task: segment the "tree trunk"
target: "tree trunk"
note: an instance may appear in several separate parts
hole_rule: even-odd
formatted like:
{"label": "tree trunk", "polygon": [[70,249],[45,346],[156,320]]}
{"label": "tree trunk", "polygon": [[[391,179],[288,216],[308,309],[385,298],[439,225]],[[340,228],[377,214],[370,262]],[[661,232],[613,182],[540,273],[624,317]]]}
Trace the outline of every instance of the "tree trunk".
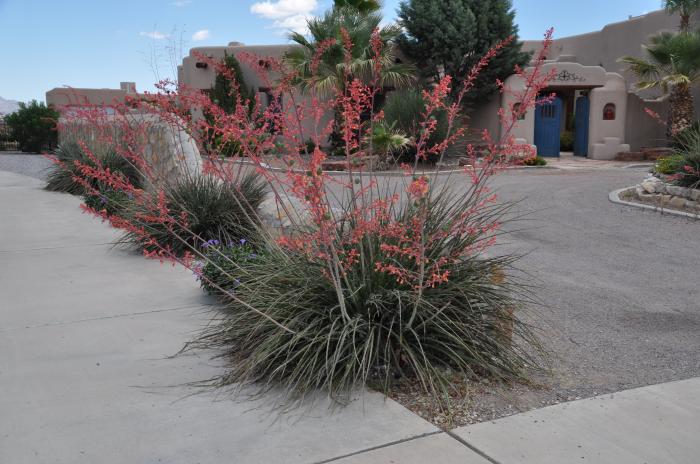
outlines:
{"label": "tree trunk", "polygon": [[682,13],[681,16],[680,31],[683,32],[688,32],[690,28],[690,15],[688,14]]}
{"label": "tree trunk", "polygon": [[669,104],[669,116],[667,134],[670,138],[674,138],[684,131],[692,126],[695,121],[694,108],[694,102],[690,86],[686,85],[673,86],[671,90]]}

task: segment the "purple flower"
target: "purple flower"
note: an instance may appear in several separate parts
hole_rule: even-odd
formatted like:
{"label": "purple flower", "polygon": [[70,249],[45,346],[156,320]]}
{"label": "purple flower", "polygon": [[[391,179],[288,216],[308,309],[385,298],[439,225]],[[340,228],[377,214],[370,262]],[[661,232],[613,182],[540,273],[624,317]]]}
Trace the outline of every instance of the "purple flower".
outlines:
{"label": "purple flower", "polygon": [[240,243],[241,245],[245,245],[247,242],[247,240],[245,239],[240,239]]}
{"label": "purple flower", "polygon": [[207,248],[212,246],[216,246],[220,244],[220,241],[215,239],[211,239],[201,245],[203,249],[204,248]]}

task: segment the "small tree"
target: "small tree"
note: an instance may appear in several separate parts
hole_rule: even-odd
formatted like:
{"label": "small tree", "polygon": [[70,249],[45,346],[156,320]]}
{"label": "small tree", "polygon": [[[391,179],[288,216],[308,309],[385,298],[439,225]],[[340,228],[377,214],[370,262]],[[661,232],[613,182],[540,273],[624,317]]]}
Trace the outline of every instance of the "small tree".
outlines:
{"label": "small tree", "polygon": [[[209,92],[209,96],[212,102],[226,114],[231,115],[235,113],[239,104],[247,104],[250,113],[254,105],[254,93],[252,89],[247,87],[239,61],[234,55],[225,54],[217,71],[214,85]],[[209,130],[205,146],[210,154],[214,153],[226,157],[232,156],[241,150],[240,144],[234,140],[224,140],[219,131]],[[214,116],[208,112],[205,116],[210,126],[214,126]]]}
{"label": "small tree", "polygon": [[399,40],[400,47],[406,55],[415,61],[424,76],[437,81],[444,75],[451,75],[461,84],[467,74],[494,45],[510,37],[514,38],[478,77],[471,92],[463,103],[469,108],[489,97],[497,90],[496,79],[503,80],[513,73],[516,65],[522,66],[528,63],[530,55],[521,51],[521,45],[517,40],[518,29],[514,22],[514,13],[511,0],[447,0],[438,2],[433,0],[402,0],[399,9],[399,21],[404,30]]}
{"label": "small tree", "polygon": [[226,54],[223,60],[223,66],[229,72],[225,73],[219,72],[216,76],[214,85],[211,90],[210,95],[212,101],[228,114],[232,114],[236,109],[239,95],[241,101],[252,100],[254,97],[251,90],[246,85],[239,62],[234,55]]}
{"label": "small tree", "polygon": [[664,5],[667,12],[672,13],[679,13],[681,19],[680,28],[681,31],[686,32],[690,30],[690,19],[693,14],[700,9],[700,0],[664,0]]}
{"label": "small tree", "polygon": [[20,150],[26,152],[39,152],[47,148],[53,148],[57,143],[57,138],[56,125],[59,117],[59,113],[51,107],[46,106],[43,102],[38,102],[33,100],[28,104],[21,102],[19,104],[19,109],[5,118],[6,124],[10,128],[12,136],[19,144]]}

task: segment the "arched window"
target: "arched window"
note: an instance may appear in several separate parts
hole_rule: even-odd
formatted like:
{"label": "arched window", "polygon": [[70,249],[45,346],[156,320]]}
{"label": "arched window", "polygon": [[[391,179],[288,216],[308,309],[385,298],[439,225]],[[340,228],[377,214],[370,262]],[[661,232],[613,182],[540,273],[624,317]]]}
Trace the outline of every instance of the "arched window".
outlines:
{"label": "arched window", "polygon": [[603,120],[615,120],[616,118],[616,105],[613,103],[609,103],[605,105],[603,112]]}

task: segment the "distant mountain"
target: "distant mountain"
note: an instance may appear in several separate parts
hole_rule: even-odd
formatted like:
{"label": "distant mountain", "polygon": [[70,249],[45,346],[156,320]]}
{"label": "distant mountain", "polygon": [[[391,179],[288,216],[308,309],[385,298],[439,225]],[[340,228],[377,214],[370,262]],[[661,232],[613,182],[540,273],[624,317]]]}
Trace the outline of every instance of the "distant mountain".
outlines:
{"label": "distant mountain", "polygon": [[8,100],[1,97],[0,98],[0,114],[8,114],[13,112],[17,110],[18,108],[18,102],[13,100]]}

